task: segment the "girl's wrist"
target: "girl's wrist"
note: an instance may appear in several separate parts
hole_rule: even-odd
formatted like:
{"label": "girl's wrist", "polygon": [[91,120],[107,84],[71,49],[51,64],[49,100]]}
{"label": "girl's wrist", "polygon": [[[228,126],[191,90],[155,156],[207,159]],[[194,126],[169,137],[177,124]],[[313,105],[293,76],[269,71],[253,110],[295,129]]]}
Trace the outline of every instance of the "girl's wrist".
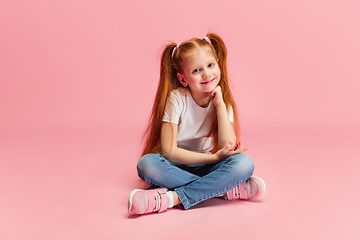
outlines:
{"label": "girl's wrist", "polygon": [[224,102],[220,103],[215,105],[216,104],[214,104],[217,110],[221,109],[225,109],[226,111],[226,106]]}
{"label": "girl's wrist", "polygon": [[220,149],[216,151],[213,155],[216,162],[222,161],[223,159],[223,157],[220,153],[221,149]]}

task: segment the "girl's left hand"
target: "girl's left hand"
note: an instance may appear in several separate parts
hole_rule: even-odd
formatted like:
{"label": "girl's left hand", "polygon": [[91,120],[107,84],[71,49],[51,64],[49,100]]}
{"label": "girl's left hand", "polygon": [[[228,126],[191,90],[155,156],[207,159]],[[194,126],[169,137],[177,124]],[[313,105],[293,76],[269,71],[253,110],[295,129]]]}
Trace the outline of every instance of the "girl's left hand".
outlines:
{"label": "girl's left hand", "polygon": [[241,141],[237,141],[237,142],[234,149],[232,150],[240,153],[241,153],[248,150],[250,149],[247,147],[243,147],[242,143]]}
{"label": "girl's left hand", "polygon": [[211,100],[215,106],[216,107],[220,106],[219,105],[224,103],[222,94],[221,87],[218,85],[213,91],[208,93],[209,97],[211,98]]}
{"label": "girl's left hand", "polygon": [[226,146],[221,149],[218,150],[215,154],[217,155],[218,159],[222,160],[230,156],[237,154],[239,154],[245,151],[249,150],[249,148],[245,147],[243,147],[241,141],[238,141],[235,146],[232,142],[229,142]]}

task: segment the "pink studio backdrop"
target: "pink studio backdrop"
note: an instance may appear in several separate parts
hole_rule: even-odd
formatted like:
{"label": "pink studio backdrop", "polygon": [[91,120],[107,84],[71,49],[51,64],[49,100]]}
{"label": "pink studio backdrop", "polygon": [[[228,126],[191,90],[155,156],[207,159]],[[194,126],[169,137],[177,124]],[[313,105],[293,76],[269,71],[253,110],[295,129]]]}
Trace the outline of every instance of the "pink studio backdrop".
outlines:
{"label": "pink studio backdrop", "polygon": [[216,1],[182,1],[180,5],[175,2],[156,1],[21,1],[1,2],[0,27],[1,33],[0,74],[0,125],[2,130],[11,129],[45,127],[120,128],[125,125],[136,123],[145,126],[158,80],[160,48],[170,40],[179,42],[195,36],[200,38],[209,31],[216,32],[224,38],[229,50],[229,71],[233,83],[236,99],[241,109],[243,125],[247,127],[273,126],[300,127],[305,126],[359,128],[360,116],[359,112],[360,62],[358,1],[262,1],[229,1],[219,5]]}
{"label": "pink studio backdrop", "polygon": [[[241,209],[242,214],[252,216],[241,226],[248,226],[243,236],[248,239],[264,239],[282,233],[285,239],[310,239],[304,232],[304,228],[320,239],[326,231],[328,239],[337,239],[345,233],[352,237],[357,227],[351,219],[357,219],[359,195],[353,191],[360,181],[358,174],[358,148],[360,128],[360,4],[359,0],[247,1],[189,1],[71,0],[33,0],[0,1],[0,193],[0,239],[123,239],[132,239],[131,234],[137,234],[138,238],[155,224],[166,226],[170,234],[172,222],[192,222],[189,232],[196,232],[200,223],[204,234],[214,234],[211,219],[227,214],[219,226],[232,234],[238,227],[226,221],[235,209]],[[245,203],[248,209],[236,204],[199,208],[185,213],[174,210],[169,213],[141,218],[129,218],[125,210],[129,191],[140,185],[134,168],[139,154],[141,134],[147,123],[158,81],[161,48],[171,41],[180,42],[193,37],[202,37],[208,32],[214,32],[222,36],[228,48],[228,67],[234,95],[239,106],[243,141],[250,143],[251,154],[257,161],[256,173],[266,178],[270,191],[262,204]],[[348,183],[330,182],[319,188],[329,194],[334,194],[333,186],[350,189],[354,197],[345,203],[337,198],[330,203],[328,196],[316,194],[317,186],[312,188],[302,183],[313,183],[311,176],[319,180],[339,179],[345,173],[352,173]],[[310,191],[305,196],[315,196],[315,201],[299,196],[299,192],[291,189]],[[340,230],[334,234],[326,230],[340,225]],[[253,231],[254,226],[263,226],[262,231]],[[309,221],[307,207],[314,213]],[[135,227],[139,224],[145,228],[143,232]],[[181,234],[191,239],[186,231]],[[243,221],[239,217],[232,222]]]}

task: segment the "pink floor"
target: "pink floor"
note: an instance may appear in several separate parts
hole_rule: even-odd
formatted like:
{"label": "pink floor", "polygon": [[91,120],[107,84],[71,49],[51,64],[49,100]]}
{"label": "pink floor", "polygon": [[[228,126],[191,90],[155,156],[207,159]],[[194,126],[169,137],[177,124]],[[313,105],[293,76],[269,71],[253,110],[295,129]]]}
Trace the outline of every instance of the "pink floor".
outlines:
{"label": "pink floor", "polygon": [[208,200],[187,211],[176,208],[160,214],[154,214],[138,217],[130,216],[127,211],[127,199],[131,189],[147,186],[137,177],[135,167],[139,145],[133,143],[140,138],[141,133],[128,131],[124,127],[123,131],[114,132],[102,130],[94,131],[47,130],[41,131],[4,131],[0,138],[0,214],[0,240],[20,240],[25,239],[50,240],[65,239],[70,240],[89,239],[166,239],[170,236],[175,239],[359,239],[360,196],[358,191],[360,182],[358,145],[360,141],[358,133],[350,130],[330,129],[319,130],[309,129],[244,130],[243,135],[250,149],[248,153],[256,163],[255,175],[262,177],[267,183],[267,194],[259,201],[236,201],[230,202],[219,199]]}

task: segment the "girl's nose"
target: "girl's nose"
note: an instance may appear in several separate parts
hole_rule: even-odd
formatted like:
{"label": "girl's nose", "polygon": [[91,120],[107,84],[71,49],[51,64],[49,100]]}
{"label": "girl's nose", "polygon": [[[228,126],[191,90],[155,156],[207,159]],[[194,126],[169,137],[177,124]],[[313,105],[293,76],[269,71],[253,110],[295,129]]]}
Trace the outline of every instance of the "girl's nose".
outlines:
{"label": "girl's nose", "polygon": [[201,77],[206,78],[209,76],[209,73],[206,71],[204,71],[203,74],[204,75]]}

